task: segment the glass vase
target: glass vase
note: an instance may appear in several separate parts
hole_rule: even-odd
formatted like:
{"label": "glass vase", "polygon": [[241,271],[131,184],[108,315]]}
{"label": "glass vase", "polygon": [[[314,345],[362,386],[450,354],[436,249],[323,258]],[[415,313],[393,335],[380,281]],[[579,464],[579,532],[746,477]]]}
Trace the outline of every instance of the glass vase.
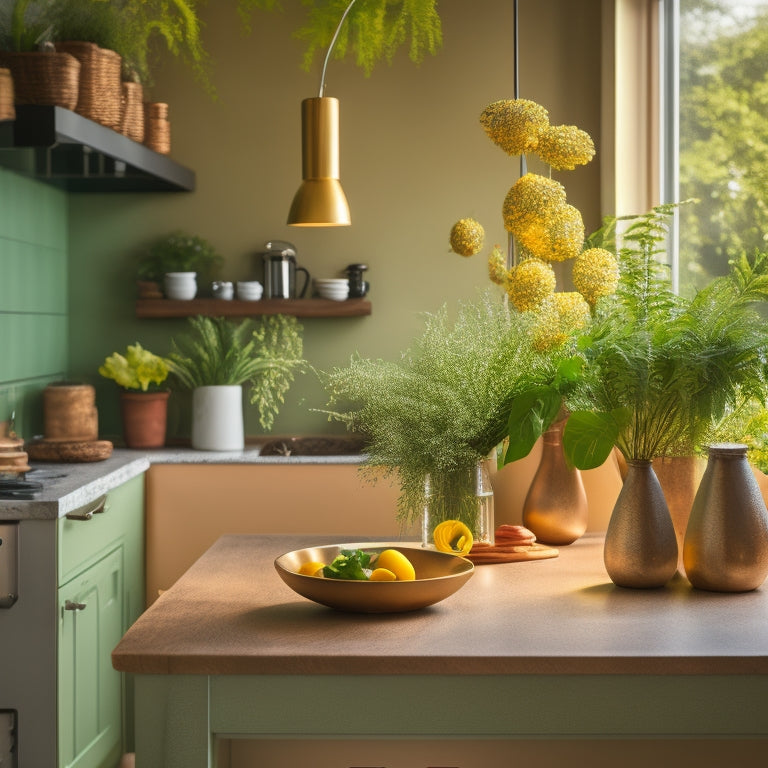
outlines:
{"label": "glass vase", "polygon": [[611,579],[617,586],[636,588],[654,588],[664,586],[674,575],[677,569],[678,551],[674,528],[664,495],[650,461],[629,459],[627,463],[627,475],[611,515],[606,535],[604,549],[604,564]]}
{"label": "glass vase", "polygon": [[542,452],[540,462],[529,489],[523,507],[523,525],[535,534],[539,542],[552,545],[567,545],[581,537],[586,530],[588,521],[588,504],[581,474],[579,470],[567,464],[562,447],[562,435],[567,419],[562,419],[545,431],[542,437]]}
{"label": "glass vase", "polygon": [[709,447],[709,456],[706,469],[694,501],[684,539],[683,556],[686,576],[694,587],[710,591],[733,592],[751,591],[761,586],[768,574],[768,512],[757,482],[746,457],[747,446],[739,444],[715,444]]}
{"label": "glass vase", "polygon": [[422,544],[426,547],[434,547],[433,533],[436,526],[447,520],[458,520],[466,524],[472,532],[475,541],[494,545],[494,509],[493,492],[491,484],[489,460],[484,460],[470,466],[458,468],[450,472],[432,473],[427,476],[425,482],[425,500],[422,521]]}

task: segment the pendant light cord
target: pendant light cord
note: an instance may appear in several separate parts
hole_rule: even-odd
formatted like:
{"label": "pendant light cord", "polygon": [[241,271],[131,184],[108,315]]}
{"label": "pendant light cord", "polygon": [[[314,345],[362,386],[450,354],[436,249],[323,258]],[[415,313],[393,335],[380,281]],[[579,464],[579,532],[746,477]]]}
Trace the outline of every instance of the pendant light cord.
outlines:
{"label": "pendant light cord", "polygon": [[351,1],[345,10],[337,26],[326,54],[322,69],[319,91],[319,97],[323,98],[325,87],[326,70],[333,50],[342,27],[351,9],[357,0],[351,0]]}

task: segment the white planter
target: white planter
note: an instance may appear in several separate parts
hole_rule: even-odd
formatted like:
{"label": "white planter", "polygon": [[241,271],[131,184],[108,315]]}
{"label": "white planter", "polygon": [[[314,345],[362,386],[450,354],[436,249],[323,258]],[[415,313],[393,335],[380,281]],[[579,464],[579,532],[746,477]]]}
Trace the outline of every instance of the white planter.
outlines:
{"label": "white planter", "polygon": [[175,272],[173,273],[166,273],[164,277],[164,288],[166,297],[170,299],[181,300],[190,300],[194,298],[197,292],[196,272]]}
{"label": "white planter", "polygon": [[222,386],[197,387],[193,390],[192,417],[192,447],[201,450],[226,451],[242,450],[244,446],[243,406],[242,401],[242,386]]}

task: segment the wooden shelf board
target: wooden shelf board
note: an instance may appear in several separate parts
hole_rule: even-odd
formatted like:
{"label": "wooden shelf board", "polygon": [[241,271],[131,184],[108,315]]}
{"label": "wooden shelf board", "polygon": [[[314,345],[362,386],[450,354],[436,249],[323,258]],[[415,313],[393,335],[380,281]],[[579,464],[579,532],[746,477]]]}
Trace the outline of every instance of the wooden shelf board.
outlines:
{"label": "wooden shelf board", "polygon": [[136,304],[136,317],[161,319],[187,317],[199,315],[214,316],[242,317],[277,314],[284,314],[299,317],[319,318],[367,316],[371,314],[372,309],[370,301],[363,299],[349,299],[345,301],[335,301],[324,299],[265,299],[256,301],[227,300],[208,298],[199,298],[190,300],[150,299],[137,299]]}

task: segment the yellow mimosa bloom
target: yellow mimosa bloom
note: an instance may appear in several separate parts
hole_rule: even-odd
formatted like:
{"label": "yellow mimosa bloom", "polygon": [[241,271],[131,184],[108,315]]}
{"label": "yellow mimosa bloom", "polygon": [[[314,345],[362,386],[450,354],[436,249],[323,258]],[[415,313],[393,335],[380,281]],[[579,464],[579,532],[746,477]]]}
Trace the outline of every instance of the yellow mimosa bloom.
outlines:
{"label": "yellow mimosa bloom", "polygon": [[452,228],[450,234],[450,242],[451,250],[456,253],[465,257],[473,256],[481,251],[483,247],[485,234],[484,229],[480,223],[471,218],[464,218],[455,223]]}
{"label": "yellow mimosa bloom", "polygon": [[537,174],[527,173],[519,179],[509,190],[503,204],[502,212],[506,230],[517,236],[529,229],[540,227],[545,221],[551,211],[566,203],[566,195],[565,188],[559,182]]}
{"label": "yellow mimosa bloom", "polygon": [[576,258],[573,266],[572,277],[574,286],[590,305],[593,307],[598,298],[612,294],[617,288],[619,277],[619,269],[618,262],[614,254],[602,248],[591,248],[584,251]]}
{"label": "yellow mimosa bloom", "polygon": [[590,311],[589,306],[581,294],[577,292],[556,292],[547,297],[536,312],[537,320],[533,331],[534,335],[534,344],[540,350],[546,350],[564,344],[573,332],[584,329],[590,321]]}
{"label": "yellow mimosa bloom", "polygon": [[489,257],[488,262],[489,277],[492,282],[506,288],[510,273],[507,269],[506,264],[506,256],[499,246],[495,245]]}
{"label": "yellow mimosa bloom", "polygon": [[517,310],[521,312],[535,310],[555,290],[556,278],[554,271],[550,265],[536,258],[526,258],[511,270],[507,286],[507,292],[510,300]]}
{"label": "yellow mimosa bloom", "polygon": [[576,165],[584,165],[592,159],[595,153],[594,144],[589,134],[575,126],[560,125],[558,126],[549,126],[540,133],[536,153],[541,159],[555,169],[560,170],[573,170]]}
{"label": "yellow mimosa bloom", "polygon": [[481,114],[480,121],[489,138],[498,146],[510,155],[524,154],[535,149],[538,143],[539,134],[549,125],[547,110],[533,101],[522,99],[500,100],[487,106]]}

